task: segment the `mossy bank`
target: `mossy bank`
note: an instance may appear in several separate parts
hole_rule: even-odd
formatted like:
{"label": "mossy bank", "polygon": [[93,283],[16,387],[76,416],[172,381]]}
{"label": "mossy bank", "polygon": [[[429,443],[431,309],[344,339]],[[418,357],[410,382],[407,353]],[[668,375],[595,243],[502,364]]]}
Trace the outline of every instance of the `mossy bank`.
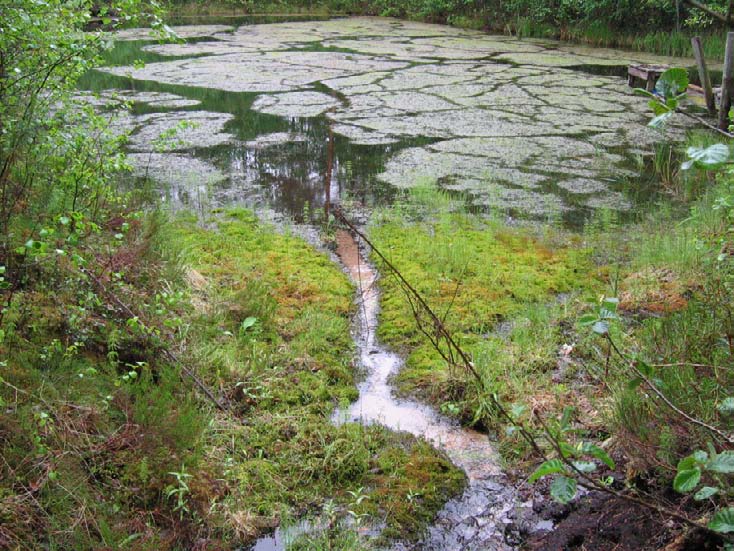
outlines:
{"label": "mossy bank", "polygon": [[[283,522],[310,513],[318,515],[327,502],[341,519],[349,511],[363,519],[381,518],[386,524],[385,536],[414,539],[445,500],[463,487],[463,475],[429,445],[375,426],[331,425],[329,416],[336,405],[355,399],[350,319],[353,309],[353,288],[336,264],[299,238],[260,224],[251,212],[236,209],[201,222],[187,215],[170,220],[140,217],[122,237],[99,235],[100,243],[112,239],[114,261],[102,262],[87,278],[62,259],[46,262],[36,275],[48,292],[16,291],[4,318],[2,399],[3,539],[30,548],[87,548],[122,545],[132,549],[182,549],[195,540],[212,549],[245,543]],[[221,412],[206,399],[186,373],[193,371],[227,409]],[[137,314],[131,323],[128,308]]]}

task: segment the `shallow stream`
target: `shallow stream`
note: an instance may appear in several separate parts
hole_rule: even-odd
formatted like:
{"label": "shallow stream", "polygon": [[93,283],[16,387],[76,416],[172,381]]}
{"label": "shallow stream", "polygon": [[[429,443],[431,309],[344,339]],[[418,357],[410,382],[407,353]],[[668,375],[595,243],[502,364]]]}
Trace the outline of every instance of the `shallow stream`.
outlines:
{"label": "shallow stream", "polygon": [[[136,175],[157,181],[163,200],[173,209],[192,208],[204,213],[215,207],[242,205],[254,208],[262,217],[308,222],[332,204],[348,204],[365,212],[390,203],[406,189],[418,185],[431,185],[462,196],[477,212],[498,211],[508,217],[554,222],[577,228],[602,208],[628,218],[652,200],[644,174],[657,143],[681,135],[685,128],[676,120],[664,135],[645,126],[650,117],[646,100],[632,95],[624,77],[627,63],[638,61],[689,66],[691,61],[490,35],[447,27],[377,18],[358,18],[258,23],[244,18],[174,28],[186,42],[160,45],[144,28],[122,31],[108,57],[109,66],[84,77],[81,98],[109,111],[114,131],[132,131],[128,147]],[[497,457],[486,436],[456,426],[423,404],[395,399],[388,380],[401,367],[401,358],[375,340],[379,303],[376,274],[350,235],[339,233],[337,254],[359,288],[360,315],[355,333],[361,367],[366,373],[357,403],[335,415],[335,421],[376,422],[426,438],[442,449],[468,476],[467,491],[445,505],[420,547],[426,549],[511,549],[504,528],[520,507],[499,467]],[[283,549],[277,538],[265,538],[255,549]],[[120,100],[133,102],[129,112],[117,109]]]}

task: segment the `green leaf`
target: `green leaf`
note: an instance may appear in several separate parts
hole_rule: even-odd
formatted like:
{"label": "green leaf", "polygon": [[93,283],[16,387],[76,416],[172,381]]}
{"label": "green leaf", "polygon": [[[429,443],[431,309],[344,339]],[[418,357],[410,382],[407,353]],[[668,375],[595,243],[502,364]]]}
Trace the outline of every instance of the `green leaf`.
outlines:
{"label": "green leaf", "polygon": [[633,91],[634,94],[640,95],[652,98],[657,99],[655,95],[647,90],[642,88],[634,88]]}
{"label": "green leaf", "polygon": [[602,302],[602,307],[612,312],[616,312],[618,308],[619,303],[619,299],[615,297],[606,297]]}
{"label": "green leaf", "polygon": [[564,476],[558,476],[552,483],[550,489],[551,496],[557,501],[563,504],[570,502],[576,495],[577,489],[577,483],[575,479]]}
{"label": "green leaf", "polygon": [[697,450],[695,453],[680,460],[677,465],[677,472],[698,468],[707,461],[708,455],[705,451],[701,450]]}
{"label": "green leaf", "polygon": [[[691,457],[697,462],[701,464],[705,464],[708,459],[708,455],[705,451],[701,450],[696,450],[692,455]],[[711,452],[715,455],[715,449],[712,448]]]}
{"label": "green leaf", "polygon": [[533,483],[542,477],[551,474],[553,474],[565,471],[565,467],[563,463],[560,459],[552,459],[547,461],[540,465],[533,474],[529,477],[528,482]]}
{"label": "green leaf", "polygon": [[240,329],[243,333],[256,324],[258,318],[254,317],[248,317],[242,323],[241,322]]}
{"label": "green leaf", "polygon": [[705,148],[695,147],[690,147],[685,151],[690,159],[681,165],[682,170],[687,170],[694,166],[703,169],[715,169],[726,163],[729,159],[730,155],[730,151],[728,146],[722,143],[718,143]]}
{"label": "green leaf", "polygon": [[718,473],[729,474],[734,473],[734,451],[724,451],[712,458],[706,466],[708,470]]}
{"label": "green leaf", "polygon": [[709,486],[705,486],[700,489],[694,495],[694,500],[701,501],[707,499],[715,495],[719,492],[719,488]]}
{"label": "green leaf", "polygon": [[662,73],[655,86],[655,90],[666,99],[675,98],[681,93],[686,92],[689,82],[687,70],[680,68],[670,68]]}
{"label": "green leaf", "polygon": [[696,468],[679,471],[676,476],[673,482],[673,486],[676,491],[680,493],[687,493],[693,490],[698,484],[701,478],[701,471],[697,466]]}
{"label": "green leaf", "polygon": [[579,324],[583,326],[587,326],[592,324],[598,321],[598,316],[594,314],[587,314],[585,315],[580,317],[579,320]]}
{"label": "green leaf", "polygon": [[605,450],[593,444],[589,443],[584,443],[583,448],[582,447],[583,452],[597,459],[602,462],[606,465],[611,469],[615,469],[615,463]]}
{"label": "green leaf", "polygon": [[734,508],[729,507],[724,509],[717,511],[711,521],[709,522],[708,527],[715,532],[726,533],[734,532]]}
{"label": "green leaf", "polygon": [[734,414],[734,397],[726,397],[717,407],[719,412],[725,415],[729,415]]}
{"label": "green leaf", "polygon": [[560,427],[562,431],[567,430],[570,426],[575,410],[572,406],[565,406],[563,412],[560,422]]}
{"label": "green leaf", "polygon": [[655,100],[651,100],[648,104],[652,109],[654,114],[657,116],[662,115],[669,112],[670,110],[666,104],[661,102],[657,97]]}
{"label": "green leaf", "polygon": [[607,335],[609,332],[609,326],[608,322],[604,321],[596,321],[592,326],[592,331],[600,335]]}
{"label": "green leaf", "polygon": [[596,463],[592,461],[574,461],[573,464],[576,469],[583,473],[590,473],[596,471],[597,467]]}
{"label": "green leaf", "polygon": [[657,129],[661,127],[673,116],[673,112],[667,111],[654,117],[648,124],[649,127]]}

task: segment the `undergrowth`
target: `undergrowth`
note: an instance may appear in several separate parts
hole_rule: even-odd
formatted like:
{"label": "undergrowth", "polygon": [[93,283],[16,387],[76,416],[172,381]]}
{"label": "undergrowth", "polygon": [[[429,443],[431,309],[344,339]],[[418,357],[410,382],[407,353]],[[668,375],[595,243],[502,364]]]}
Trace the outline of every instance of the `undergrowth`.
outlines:
{"label": "undergrowth", "polygon": [[[349,332],[353,287],[333,262],[300,239],[259,223],[251,212],[239,210],[213,217],[205,228],[191,215],[168,221],[156,216],[130,219],[131,229],[117,239],[114,226],[87,247],[96,251],[109,240],[115,245],[97,259],[97,269],[86,277],[62,258],[43,261],[23,288],[15,291],[3,318],[3,372],[0,393],[5,413],[0,419],[2,543],[25,548],[91,549],[102,546],[135,549],[189,549],[193,540],[199,548],[217,549],[248,541],[287,520],[318,512],[331,500],[341,516],[352,513],[386,522],[383,537],[417,538],[444,501],[463,487],[463,475],[429,445],[377,426],[331,425],[332,409],[357,397],[352,368],[353,343]],[[218,412],[181,369],[193,370],[228,409]],[[351,493],[358,489],[366,497],[355,505]]]}
{"label": "undergrowth", "polygon": [[172,0],[170,10],[174,16],[199,15],[295,14],[318,15],[359,15],[392,17],[452,25],[461,28],[504,33],[523,38],[555,39],[599,47],[620,48],[669,56],[692,57],[691,36],[701,36],[705,56],[711,60],[723,60],[726,35],[725,31],[695,11],[685,13],[682,21],[690,20],[690,24],[679,29],[675,29],[675,11],[667,6],[646,6],[643,2],[634,9],[622,10],[623,16],[599,13],[567,13],[548,2],[537,2],[533,9],[527,8],[525,0],[500,3],[467,2],[456,0],[413,0],[406,2],[391,0],[358,1],[354,0],[282,0],[278,2],[265,2],[258,0],[221,0],[215,3],[187,0]]}

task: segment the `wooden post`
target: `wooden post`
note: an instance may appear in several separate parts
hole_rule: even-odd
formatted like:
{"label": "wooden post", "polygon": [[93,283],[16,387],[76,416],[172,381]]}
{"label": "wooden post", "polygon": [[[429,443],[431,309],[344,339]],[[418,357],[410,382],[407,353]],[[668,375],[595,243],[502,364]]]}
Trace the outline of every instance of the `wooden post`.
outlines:
{"label": "wooden post", "polygon": [[333,175],[334,153],[334,137],[331,123],[329,123],[328,128],[327,156],[326,163],[326,170],[324,176],[324,206],[325,222],[328,223],[331,207],[331,184]]}
{"label": "wooden post", "polygon": [[734,72],[734,32],[728,32],[727,37],[724,62],[723,74],[721,92],[721,98],[719,114],[718,127],[721,130],[727,130],[729,122],[728,116],[731,105],[732,89],[734,82],[731,80]]}
{"label": "wooden post", "polygon": [[710,76],[708,72],[705,59],[702,48],[700,37],[696,36],[691,39],[692,46],[697,65],[699,77],[704,93],[707,109],[712,116],[715,112],[715,100],[712,88]]}

